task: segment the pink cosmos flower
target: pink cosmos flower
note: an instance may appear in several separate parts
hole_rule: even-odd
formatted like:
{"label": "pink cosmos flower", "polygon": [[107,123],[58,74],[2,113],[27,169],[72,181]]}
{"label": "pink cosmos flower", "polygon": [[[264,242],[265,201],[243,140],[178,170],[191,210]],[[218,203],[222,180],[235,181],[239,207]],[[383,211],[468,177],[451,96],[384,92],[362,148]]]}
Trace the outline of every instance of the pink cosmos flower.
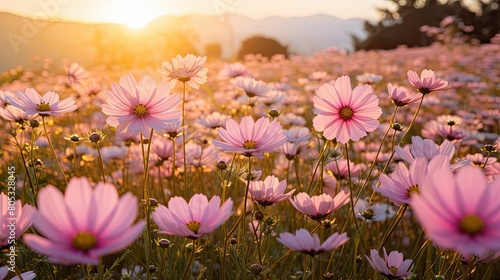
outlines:
{"label": "pink cosmos flower", "polygon": [[256,96],[262,97],[266,96],[266,94],[269,90],[269,89],[268,85],[264,82],[262,81],[258,81],[251,77],[244,77],[240,76],[235,79],[235,85],[243,90],[249,98]]}
{"label": "pink cosmos flower", "polygon": [[[212,167],[215,160],[217,158],[218,150],[216,150],[215,146],[210,144],[206,145],[202,145],[194,143],[186,143],[186,164],[189,166],[200,167],[204,166],[205,167]],[[177,154],[178,164],[183,167],[184,159],[182,155],[182,150]]]}
{"label": "pink cosmos flower", "polygon": [[424,69],[421,73],[420,78],[415,71],[409,70],[407,74],[408,79],[411,85],[417,89],[420,93],[424,94],[428,94],[432,92],[451,88],[452,86],[447,84],[448,82],[437,77],[434,71],[428,69]]}
{"label": "pink cosmos flower", "polygon": [[500,179],[487,183],[486,176],[479,167],[469,166],[464,167],[453,174],[448,164],[434,159],[429,163],[427,179],[421,184],[420,193],[413,197],[410,205],[418,220],[422,225],[428,238],[437,245],[443,248],[457,249],[466,254],[480,255],[485,249],[500,250],[500,212],[500,202],[498,198],[500,194]]}
{"label": "pink cosmos flower", "polygon": [[23,125],[26,120],[30,120],[32,117],[24,111],[16,107],[11,105],[8,105],[4,108],[0,107],[0,117],[1,117],[8,121],[12,121],[18,123],[19,125]]}
{"label": "pink cosmos flower", "polygon": [[[445,140],[440,145],[436,144],[433,140],[429,139],[423,139],[418,136],[412,136],[412,144],[403,148],[399,146],[395,146],[395,152],[406,162],[411,164],[416,158],[421,157],[425,158],[429,161],[438,155],[442,155],[447,156],[450,161],[453,157],[455,152],[455,147],[451,141]],[[463,160],[451,165],[452,170],[455,170],[469,164],[471,160]]]}
{"label": "pink cosmos flower", "polygon": [[289,199],[290,203],[299,211],[308,216],[312,219],[318,221],[322,220],[332,212],[338,209],[346,204],[350,201],[349,192],[342,190],[334,197],[324,193],[320,195],[310,197],[307,193],[303,192],[298,193],[293,199]]}
{"label": "pink cosmos flower", "polygon": [[177,108],[180,103],[180,97],[176,94],[170,94],[171,89],[167,83],[161,81],[157,86],[155,79],[148,75],[144,75],[137,83],[133,76],[131,74],[121,77],[119,84],[114,82],[109,90],[105,92],[108,104],[103,104],[102,109],[103,113],[109,116],[106,121],[110,125],[117,128],[118,133],[126,132],[131,136],[135,136],[141,133],[145,136],[149,136],[152,129],[160,130],[165,128],[166,124],[174,122],[180,119],[181,115],[181,111]]}
{"label": "pink cosmos flower", "polygon": [[242,64],[238,62],[237,63],[227,64],[225,64],[218,74],[218,78],[221,80],[229,79],[231,78],[235,78],[239,76],[250,76],[250,71],[247,67]]}
{"label": "pink cosmos flower", "polygon": [[349,240],[346,233],[338,234],[340,233],[335,233],[329,237],[321,244],[318,235],[316,234],[311,235],[308,230],[301,228],[295,232],[295,235],[287,232],[281,233],[277,240],[284,245],[292,250],[314,256],[323,252],[331,251],[341,246]]}
{"label": "pink cosmos flower", "polygon": [[168,160],[173,156],[173,145],[172,141],[168,141],[164,138],[153,138],[151,148],[154,154],[158,156],[159,159],[163,161]]}
{"label": "pink cosmos flower", "polygon": [[16,97],[14,98],[7,96],[7,99],[10,104],[25,111],[27,114],[34,115],[39,115],[43,117],[48,116],[59,116],[63,113],[66,113],[74,111],[78,108],[75,104],[75,100],[71,97],[69,97],[61,101],[59,99],[59,95],[52,91],[46,92],[43,97],[33,88],[28,88],[25,92],[21,90],[16,91]]}
{"label": "pink cosmos flower", "polygon": [[196,122],[205,127],[214,129],[220,127],[225,127],[226,120],[230,118],[230,116],[221,114],[218,112],[214,112],[202,118],[196,120]]}
{"label": "pink cosmos flower", "polygon": [[283,131],[287,138],[288,143],[289,142],[298,143],[306,143],[310,140],[311,134],[308,128],[307,127],[295,126],[294,126],[286,130]]}
{"label": "pink cosmos flower", "polygon": [[169,83],[171,88],[173,88],[178,80],[185,83],[194,89],[199,89],[199,86],[203,84],[207,81],[207,75],[208,69],[202,65],[206,62],[207,57],[205,56],[201,57],[195,56],[193,54],[189,54],[184,57],[178,55],[170,62],[164,61],[158,71],[163,77],[163,79]]}
{"label": "pink cosmos flower", "polygon": [[64,64],[64,69],[66,72],[70,83],[78,83],[89,76],[89,75],[82,66],[81,66],[77,63],[72,62],[74,63],[69,64],[67,63]]}
{"label": "pink cosmos flower", "polygon": [[[347,160],[342,158],[343,159],[334,160],[329,162],[325,165],[326,169],[330,172],[338,179],[344,179],[348,178],[349,169]],[[349,160],[349,164],[351,175],[352,176],[354,176],[359,175],[364,167],[364,164],[355,164],[354,162],[350,161]]]}
{"label": "pink cosmos flower", "polygon": [[4,90],[0,89],[0,108],[2,108],[6,107],[9,103],[7,99],[7,97],[15,98],[15,94],[11,91]]}
{"label": "pink cosmos flower", "polygon": [[406,88],[402,87],[398,87],[391,84],[393,83],[388,83],[388,93],[392,101],[395,105],[399,107],[403,107],[413,103],[418,102],[421,98],[421,94],[409,93]]}
{"label": "pink cosmos flower", "polygon": [[286,142],[286,137],[282,130],[281,124],[274,119],[271,123],[267,117],[260,118],[255,123],[251,116],[246,116],[242,118],[240,125],[235,121],[230,119],[226,121],[226,128],[218,128],[218,134],[224,141],[213,140],[213,144],[227,152],[232,152],[239,153],[248,157],[254,156],[262,157],[264,152],[273,152]]}
{"label": "pink cosmos flower", "polygon": [[[30,205],[26,204],[23,206],[20,200],[10,200],[14,197],[10,197],[3,193],[0,193],[0,247],[6,246],[13,243],[12,242],[17,239],[31,226],[32,222],[33,215],[36,210]],[[15,239],[9,239],[12,228],[15,233]],[[8,209],[12,206],[15,206],[15,210]],[[15,227],[12,226],[11,222],[15,222]]]}
{"label": "pink cosmos flower", "polygon": [[183,197],[174,197],[169,200],[168,204],[168,208],[163,205],[158,206],[152,215],[153,219],[160,229],[160,233],[187,237],[195,240],[205,234],[210,233],[220,226],[231,216],[233,203],[230,198],[221,205],[219,196],[214,196],[209,200],[204,194],[195,194],[190,198],[189,205]]}
{"label": "pink cosmos flower", "polygon": [[372,87],[368,85],[357,86],[352,90],[349,76],[342,76],[336,80],[334,84],[327,83],[323,85],[317,90],[313,100],[314,102],[314,113],[318,115],[313,119],[314,128],[318,131],[323,132],[324,137],[330,140],[335,139],[344,144],[350,140],[357,141],[378,127],[379,123],[378,119],[381,115],[382,111],[378,104],[379,100],[373,93]]}
{"label": "pink cosmos flower", "polygon": [[269,206],[276,203],[289,199],[296,190],[292,190],[285,194],[284,191],[286,190],[287,184],[286,180],[279,181],[275,176],[271,175],[266,177],[263,181],[251,181],[249,187],[249,193],[253,199],[258,203],[263,206]]}
{"label": "pink cosmos flower", "polygon": [[[28,271],[20,274],[21,278],[19,276],[15,276],[9,279],[12,280],[20,280],[18,279],[27,280],[31,280],[35,278],[36,278],[36,273],[32,271]],[[4,280],[7,275],[9,271],[10,266],[3,266],[1,267],[0,268],[0,280]]]}
{"label": "pink cosmos flower", "polygon": [[455,150],[454,144],[445,139],[441,145],[436,144],[433,140],[429,139],[423,139],[418,136],[412,136],[411,145],[404,148],[397,146],[395,148],[395,152],[406,162],[411,164],[415,158],[422,157],[430,160],[437,155],[445,155],[451,160],[454,154]]}
{"label": "pink cosmos flower", "polygon": [[64,195],[55,186],[47,185],[38,192],[38,209],[33,218],[33,225],[44,237],[34,234],[25,234],[23,240],[32,250],[49,257],[50,262],[66,265],[75,264],[90,264],[97,265],[101,256],[119,251],[130,245],[143,231],[145,224],[143,220],[134,224],[138,213],[138,202],[136,197],[129,192],[119,198],[117,188],[113,185],[100,182],[93,189],[86,177],[74,178],[70,179]]}
{"label": "pink cosmos flower", "polygon": [[[419,187],[423,181],[426,175],[428,162],[426,158],[421,157],[415,159],[411,165],[409,171],[405,164],[399,162],[393,173],[389,176],[385,174],[380,175],[380,187],[374,187],[374,190],[388,198],[397,205],[405,204],[409,204],[412,195],[419,192]],[[443,155],[439,155],[435,157],[443,161],[449,162],[449,158]]]}
{"label": "pink cosmos flower", "polygon": [[280,148],[280,149],[288,160],[293,160],[301,151],[301,147],[298,143],[286,142]]}
{"label": "pink cosmos flower", "polygon": [[385,248],[382,249],[384,254],[383,258],[380,256],[378,251],[374,249],[370,249],[370,257],[365,255],[371,267],[383,275],[391,279],[400,279],[408,277],[411,275],[411,271],[413,268],[413,260],[409,259],[404,260],[403,254],[397,251],[391,251],[388,256]]}

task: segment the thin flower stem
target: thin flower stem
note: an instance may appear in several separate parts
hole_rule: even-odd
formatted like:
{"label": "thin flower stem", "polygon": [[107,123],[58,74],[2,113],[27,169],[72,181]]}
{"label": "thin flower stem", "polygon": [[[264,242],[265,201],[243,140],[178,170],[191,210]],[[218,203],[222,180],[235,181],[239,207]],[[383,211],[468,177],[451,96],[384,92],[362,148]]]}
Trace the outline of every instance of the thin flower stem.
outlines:
{"label": "thin flower stem", "polygon": [[78,167],[77,162],[77,158],[76,143],[72,143],[73,153],[73,169],[74,167],[75,176],[79,177]]}
{"label": "thin flower stem", "polygon": [[[426,94],[423,94],[419,104],[415,113],[412,119],[412,120],[408,126],[408,127],[405,133],[398,144],[399,145],[401,145],[405,140],[410,131],[414,124],[417,117],[422,106],[425,95]],[[394,155],[394,150],[393,153]]]}
{"label": "thin flower stem", "polygon": [[196,249],[196,245],[195,241],[197,240],[193,240],[192,244],[193,244],[192,248],[192,252],[187,266],[186,265],[186,269],[183,275],[183,278],[181,279],[185,280],[188,274],[188,272],[192,263],[193,262]]}
{"label": "thin flower stem", "polygon": [[[145,206],[145,217],[146,221],[145,236],[145,249],[146,267],[149,268],[150,264],[150,258],[152,250],[151,245],[151,210],[150,197],[148,185],[149,167],[148,169],[149,161],[149,157],[153,134],[154,130],[152,128],[148,141],[148,147],[145,153],[144,146],[144,141],[142,133],[140,134],[141,140],[141,145],[143,157],[144,170],[143,189],[143,195]],[[146,269],[147,273],[147,280],[151,279],[151,273],[149,269]]]}
{"label": "thin flower stem", "polygon": [[241,235],[240,233],[238,234],[239,242],[242,242],[241,238],[245,238],[246,236],[246,230],[245,221],[247,209],[247,204],[249,187],[252,175],[252,157],[248,157],[248,167],[247,182],[246,186],[244,199],[243,204],[243,208],[242,217],[243,223],[240,225],[241,229]]}
{"label": "thin flower stem", "polygon": [[160,194],[162,197],[164,205],[165,204],[167,203],[164,189],[163,188],[162,178],[161,171],[161,165],[158,165],[158,175],[159,189],[161,193]]}
{"label": "thin flower stem", "polygon": [[64,180],[66,185],[68,185],[68,182],[64,172],[61,166],[58,158],[51,141],[49,136],[47,132],[45,118],[46,117],[42,116],[42,124],[47,140],[52,151],[58,167]]}
{"label": "thin flower stem", "polygon": [[186,89],[186,82],[183,82],[183,86],[182,105],[182,122],[181,126],[183,130],[182,136],[183,144],[183,164],[184,172],[183,176],[184,190],[184,195],[187,200],[188,195],[187,178],[187,171],[186,150],[186,141],[187,127],[185,127],[185,105],[186,99],[185,101]]}
{"label": "thin flower stem", "polygon": [[403,205],[402,204],[398,211],[396,216],[393,220],[389,228],[384,235],[384,236],[381,243],[378,247],[379,252],[380,251],[387,241],[401,220],[404,215],[408,205],[406,204]]}
{"label": "thin flower stem", "polygon": [[377,161],[379,155],[382,149],[383,145],[394,122],[396,114],[398,107],[396,106],[390,121],[390,124],[385,133],[382,139],[375,157],[372,163],[368,173],[358,193],[355,203],[359,200],[359,198],[366,187],[368,183],[373,171]]}
{"label": "thin flower stem", "polygon": [[104,268],[103,257],[100,257],[99,260],[98,270],[98,274],[97,278],[98,280],[102,280],[104,276]]}
{"label": "thin flower stem", "polygon": [[97,152],[98,152],[99,163],[102,175],[103,181],[105,184],[106,182],[106,178],[104,170],[104,166],[102,158],[102,156],[99,145],[97,142],[95,144]]}
{"label": "thin flower stem", "polygon": [[[307,193],[310,193],[311,189],[313,184],[314,178],[316,174],[320,164],[322,164],[323,158],[328,148],[330,141],[331,140],[327,140],[324,144],[323,148],[320,153],[318,157],[318,161],[313,171],[313,173],[311,177],[311,179],[308,186]],[[323,174],[320,175],[323,176]]]}
{"label": "thin flower stem", "polygon": [[175,173],[176,173],[176,147],[175,138],[172,138],[172,171],[171,175],[172,179],[172,196],[175,197],[177,193],[176,189],[177,189]]}
{"label": "thin flower stem", "polygon": [[[437,257],[435,257],[435,258],[431,265],[430,266],[425,273],[422,279],[427,279],[425,278],[429,272],[431,272],[436,263],[441,260],[441,257],[445,252],[443,249]],[[454,261],[453,261],[451,266],[450,267],[452,266],[455,261],[455,258]],[[455,278],[451,278],[449,279],[453,279]],[[457,254],[459,255],[458,252]]]}
{"label": "thin flower stem", "polygon": [[[299,191],[302,190],[301,184],[300,184],[299,167],[299,162],[297,157],[292,161],[294,161],[294,165],[295,173],[298,189]],[[322,167],[324,166],[322,165],[321,165]],[[323,176],[319,177],[322,178],[322,177]]]}
{"label": "thin flower stem", "polygon": [[[355,207],[353,195],[354,190],[352,182],[350,166],[349,159],[349,141],[345,147],[345,151],[348,173],[348,178],[349,188],[350,200],[351,212],[357,232],[356,236],[358,237],[361,242],[364,249],[366,250],[366,248],[362,239],[361,233],[356,219]],[[356,255],[357,245],[357,241],[355,244],[353,260],[353,279],[357,279],[356,276],[357,270]],[[348,216],[347,221],[349,218]]]}
{"label": "thin flower stem", "polygon": [[485,161],[482,167],[482,170],[484,170],[486,166],[491,155],[491,152],[489,151],[488,150],[487,155]]}
{"label": "thin flower stem", "polygon": [[[234,232],[242,220],[244,221],[245,220],[246,210],[246,203],[248,194],[248,190],[251,177],[251,157],[249,157],[249,167],[248,165],[249,170],[247,176],[247,181],[245,195],[244,204],[244,208],[243,212],[240,216],[235,224],[226,236],[224,242],[223,250],[222,263],[222,276],[224,280],[225,278],[225,264],[226,256],[227,244],[228,240]],[[241,238],[240,240],[242,234],[238,234],[238,241],[241,245]],[[236,155],[235,155],[231,164],[231,166],[234,162]],[[228,186],[224,186],[224,192],[227,187]],[[228,181],[230,178],[230,176],[228,176]],[[224,195],[222,196],[225,196],[225,192]]]}
{"label": "thin flower stem", "polygon": [[[35,206],[37,206],[36,199],[37,196],[35,191],[34,188],[33,183],[29,174],[29,170],[27,164],[26,159],[23,152],[22,145],[23,138],[22,137],[20,142],[17,141],[17,137],[16,139],[14,136],[15,142],[20,151],[21,157],[26,174],[26,176],[28,179],[32,193],[33,193],[33,201]],[[23,196],[26,197],[26,188],[23,188]],[[21,138],[23,134],[21,132]],[[24,201],[23,201],[24,203],[26,202]]]}

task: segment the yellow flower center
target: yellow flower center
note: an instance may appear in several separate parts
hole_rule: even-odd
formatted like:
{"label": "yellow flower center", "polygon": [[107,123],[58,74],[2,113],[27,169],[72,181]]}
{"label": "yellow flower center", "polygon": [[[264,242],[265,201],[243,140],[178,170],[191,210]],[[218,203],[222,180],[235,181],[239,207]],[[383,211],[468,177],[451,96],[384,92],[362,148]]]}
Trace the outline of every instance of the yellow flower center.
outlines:
{"label": "yellow flower center", "polygon": [[50,111],[51,109],[49,104],[47,103],[43,103],[43,102],[39,104],[38,105],[38,111],[43,112]]}
{"label": "yellow flower center", "polygon": [[414,194],[417,193],[417,194],[419,193],[419,189],[418,185],[415,185],[411,186],[407,189],[408,193],[408,194],[410,197]]}
{"label": "yellow flower center", "polygon": [[344,120],[348,120],[352,118],[354,114],[354,112],[351,107],[345,106],[341,108],[339,114],[340,112],[340,117]]}
{"label": "yellow flower center", "polygon": [[181,77],[177,79],[180,80],[178,81],[185,83],[189,81],[190,81],[190,77]]}
{"label": "yellow flower center", "polygon": [[80,232],[73,238],[72,243],[74,247],[85,252],[91,249],[95,246],[97,242],[96,238],[93,234],[86,232]]}
{"label": "yellow flower center", "polygon": [[196,234],[197,234],[200,227],[200,223],[196,221],[192,221],[190,222],[186,225],[191,231],[192,231]]}
{"label": "yellow flower center", "polygon": [[398,269],[399,268],[393,266],[389,267],[389,269],[393,275],[396,275],[397,273]]}
{"label": "yellow flower center", "polygon": [[484,228],[484,224],[480,217],[479,217],[475,215],[468,215],[466,216],[460,220],[459,225],[461,230],[466,233],[472,236],[477,234],[481,232]]}
{"label": "yellow flower center", "polygon": [[135,115],[139,116],[140,117],[141,117],[147,114],[147,109],[144,105],[140,104],[134,107],[134,111]]}
{"label": "yellow flower center", "polygon": [[243,146],[244,148],[249,150],[257,148],[256,147],[257,142],[256,144],[256,142],[251,140],[248,140],[244,142]]}

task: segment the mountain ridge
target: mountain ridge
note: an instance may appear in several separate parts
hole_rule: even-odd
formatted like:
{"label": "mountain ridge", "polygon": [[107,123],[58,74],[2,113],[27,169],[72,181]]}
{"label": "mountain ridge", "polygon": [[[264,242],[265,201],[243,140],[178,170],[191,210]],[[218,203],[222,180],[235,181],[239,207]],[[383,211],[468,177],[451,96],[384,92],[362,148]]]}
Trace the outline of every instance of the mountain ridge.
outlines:
{"label": "mountain ridge", "polygon": [[[258,35],[272,38],[287,46],[292,54],[309,55],[329,47],[335,47],[351,50],[350,34],[362,36],[363,19],[343,19],[323,14],[301,17],[287,17],[273,16],[258,20],[230,14],[222,16],[194,15],[163,16],[153,20],[143,29],[132,29],[122,24],[114,23],[84,23],[59,19],[50,21],[32,19],[5,12],[0,13],[0,47],[3,51],[1,57],[0,72],[19,66],[28,67],[33,66],[32,58],[36,56],[59,61],[65,59],[77,62],[87,67],[100,64],[115,64],[116,62],[138,64],[160,63],[178,53],[189,52],[204,53],[204,47],[209,44],[218,44],[221,48],[222,59],[232,59],[240,48],[241,41],[249,37]],[[194,45],[194,49],[189,49],[189,45]]]}

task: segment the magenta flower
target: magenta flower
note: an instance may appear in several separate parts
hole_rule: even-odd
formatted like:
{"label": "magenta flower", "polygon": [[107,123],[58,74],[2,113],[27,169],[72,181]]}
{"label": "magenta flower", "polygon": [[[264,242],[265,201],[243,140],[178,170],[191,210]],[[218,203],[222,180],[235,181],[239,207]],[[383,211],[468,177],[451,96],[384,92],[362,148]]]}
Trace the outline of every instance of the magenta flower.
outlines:
{"label": "magenta flower", "polygon": [[500,179],[487,183],[486,176],[479,167],[467,166],[462,168],[453,174],[448,163],[434,159],[429,163],[427,179],[423,183],[419,194],[413,197],[410,205],[420,223],[423,227],[428,238],[437,245],[446,249],[457,249],[466,254],[481,254],[485,249],[500,250],[500,213],[497,209],[500,209]]}
{"label": "magenta flower", "polygon": [[268,86],[265,82],[256,80],[251,77],[244,77],[240,76],[235,79],[235,85],[243,90],[249,98],[256,96],[263,97],[266,95],[269,90]]}
{"label": "magenta flower", "polygon": [[255,156],[261,157],[266,152],[273,152],[286,142],[286,137],[282,130],[281,125],[274,119],[271,123],[267,117],[260,118],[255,123],[251,116],[246,116],[242,118],[240,125],[235,121],[230,119],[226,121],[226,128],[218,128],[218,134],[224,141],[213,140],[213,144],[227,152],[233,152],[241,154],[248,157]]}
{"label": "magenta flower", "polygon": [[211,233],[220,226],[231,216],[233,203],[230,198],[221,205],[219,196],[213,196],[209,202],[205,195],[201,194],[196,194],[190,198],[189,205],[183,197],[174,197],[169,200],[168,204],[168,208],[163,205],[158,206],[152,215],[153,219],[160,229],[160,233],[187,237],[195,240],[205,234]]}
{"label": "magenta flower", "polygon": [[25,234],[23,240],[32,250],[49,257],[49,262],[67,265],[74,264],[90,264],[97,265],[101,256],[120,251],[134,242],[143,231],[145,224],[143,220],[134,224],[138,213],[138,199],[130,193],[126,193],[120,199],[115,185],[99,182],[93,189],[86,177],[71,178],[64,194],[52,185],[45,186],[38,192],[38,209],[33,218],[33,227],[45,237],[34,234]]}
{"label": "magenta flower", "polygon": [[81,66],[77,63],[73,63],[69,64],[69,66],[66,62],[64,65],[64,69],[66,72],[70,83],[79,83],[83,80],[89,77],[89,75],[82,66]]}
{"label": "magenta flower", "polygon": [[408,79],[411,85],[417,89],[420,93],[424,94],[428,94],[432,92],[451,88],[452,86],[447,84],[448,82],[439,78],[435,75],[434,71],[428,69],[424,69],[421,73],[420,78],[415,71],[409,70],[407,74]]}
{"label": "magenta flower", "polygon": [[157,86],[155,81],[151,76],[145,75],[137,83],[133,76],[130,74],[125,76],[121,77],[119,84],[115,82],[112,84],[111,89],[105,92],[108,104],[103,104],[102,109],[103,113],[109,116],[106,121],[110,125],[117,128],[118,133],[126,132],[131,136],[135,136],[141,133],[145,136],[149,136],[152,129],[160,130],[165,128],[166,124],[174,122],[180,119],[181,115],[181,111],[177,108],[180,103],[180,98],[178,94],[170,95],[170,88],[166,82],[160,82]]}
{"label": "magenta flower", "polygon": [[[10,197],[3,193],[0,193],[0,247],[14,245],[15,240],[16,240],[31,226],[32,222],[33,215],[36,210],[30,205],[26,204],[23,206],[20,200],[13,201],[8,198]],[[14,230],[15,235],[14,236],[10,236],[11,230]],[[14,206],[15,210],[12,210],[11,206]],[[13,237],[16,239],[11,239]]]}
{"label": "magenta flower", "polygon": [[16,107],[11,105],[8,105],[4,108],[0,107],[0,117],[1,117],[8,121],[12,121],[15,122],[20,125],[23,125],[25,121],[32,119],[32,116],[29,115],[24,111]]}
{"label": "magenta flower", "polygon": [[378,104],[378,99],[373,93],[372,87],[368,85],[357,86],[352,90],[350,80],[348,76],[342,76],[336,80],[334,84],[327,83],[323,85],[317,90],[313,100],[314,102],[314,113],[318,115],[313,119],[313,123],[315,130],[322,132],[324,137],[329,140],[336,139],[340,142],[345,144],[350,140],[357,141],[378,127],[379,123],[378,119],[381,115],[382,111]]}
{"label": "magenta flower", "polygon": [[338,234],[340,233],[335,233],[329,237],[321,244],[319,238],[317,234],[311,235],[308,230],[301,228],[295,232],[295,235],[287,232],[281,233],[277,240],[284,245],[292,250],[314,256],[323,252],[331,251],[341,246],[349,240],[346,233]]}
{"label": "magenta flower", "polygon": [[[388,198],[397,205],[405,204],[409,204],[412,195],[419,192],[419,187],[423,181],[426,175],[428,162],[426,158],[419,157],[415,159],[411,165],[409,170],[404,164],[399,162],[393,173],[389,176],[385,174],[380,175],[380,187],[374,187],[374,190]],[[441,159],[439,160],[449,162],[449,159],[443,155],[439,155],[435,157]]]}
{"label": "magenta flower", "polygon": [[322,220],[332,212],[338,209],[350,201],[349,192],[342,190],[334,197],[324,193],[320,195],[310,197],[307,193],[303,192],[297,194],[293,199],[289,199],[290,203],[298,210],[312,219],[318,221]]}
{"label": "magenta flower", "polygon": [[365,255],[371,267],[383,275],[391,279],[402,279],[410,276],[413,268],[413,260],[409,259],[404,260],[403,254],[397,251],[391,251],[388,256],[386,250],[387,249],[383,248],[383,252],[384,254],[383,258],[380,256],[378,251],[374,249],[370,249],[370,257]]}
{"label": "magenta flower", "polygon": [[59,116],[63,113],[66,113],[74,111],[78,108],[75,104],[75,101],[71,96],[61,101],[59,99],[59,95],[52,91],[46,92],[43,97],[33,88],[28,88],[25,92],[21,90],[16,91],[16,97],[7,96],[7,101],[12,105],[23,110],[30,115],[39,115],[43,117],[48,116]]}
{"label": "magenta flower", "polygon": [[199,86],[203,84],[207,81],[207,75],[208,69],[202,65],[206,62],[207,57],[205,56],[201,57],[195,56],[193,54],[189,54],[184,57],[178,55],[170,62],[164,61],[158,71],[163,77],[163,79],[169,83],[171,88],[173,88],[178,80],[185,83],[194,89],[199,89]]}
{"label": "magenta flower", "polygon": [[252,198],[258,203],[263,206],[269,206],[276,203],[289,199],[296,190],[292,190],[285,194],[284,191],[286,190],[287,184],[286,180],[279,181],[275,176],[271,175],[266,177],[263,181],[251,181],[249,187],[249,192]]}
{"label": "magenta flower", "polygon": [[392,101],[395,105],[399,107],[403,107],[413,103],[418,102],[421,98],[422,95],[413,93],[408,93],[407,89],[403,87],[399,87],[395,86],[390,83],[388,83],[388,93]]}
{"label": "magenta flower", "polygon": [[451,160],[454,154],[455,150],[454,144],[445,139],[441,145],[437,145],[433,140],[429,139],[423,139],[418,136],[412,136],[411,140],[412,144],[404,148],[397,146],[395,148],[395,152],[406,162],[411,164],[415,158],[422,157],[427,158],[425,159],[430,160],[437,155],[445,155]]}
{"label": "magenta flower", "polygon": [[250,71],[247,67],[242,64],[238,62],[237,63],[227,64],[225,64],[218,74],[218,79],[223,80],[239,77],[237,76],[250,76]]}

